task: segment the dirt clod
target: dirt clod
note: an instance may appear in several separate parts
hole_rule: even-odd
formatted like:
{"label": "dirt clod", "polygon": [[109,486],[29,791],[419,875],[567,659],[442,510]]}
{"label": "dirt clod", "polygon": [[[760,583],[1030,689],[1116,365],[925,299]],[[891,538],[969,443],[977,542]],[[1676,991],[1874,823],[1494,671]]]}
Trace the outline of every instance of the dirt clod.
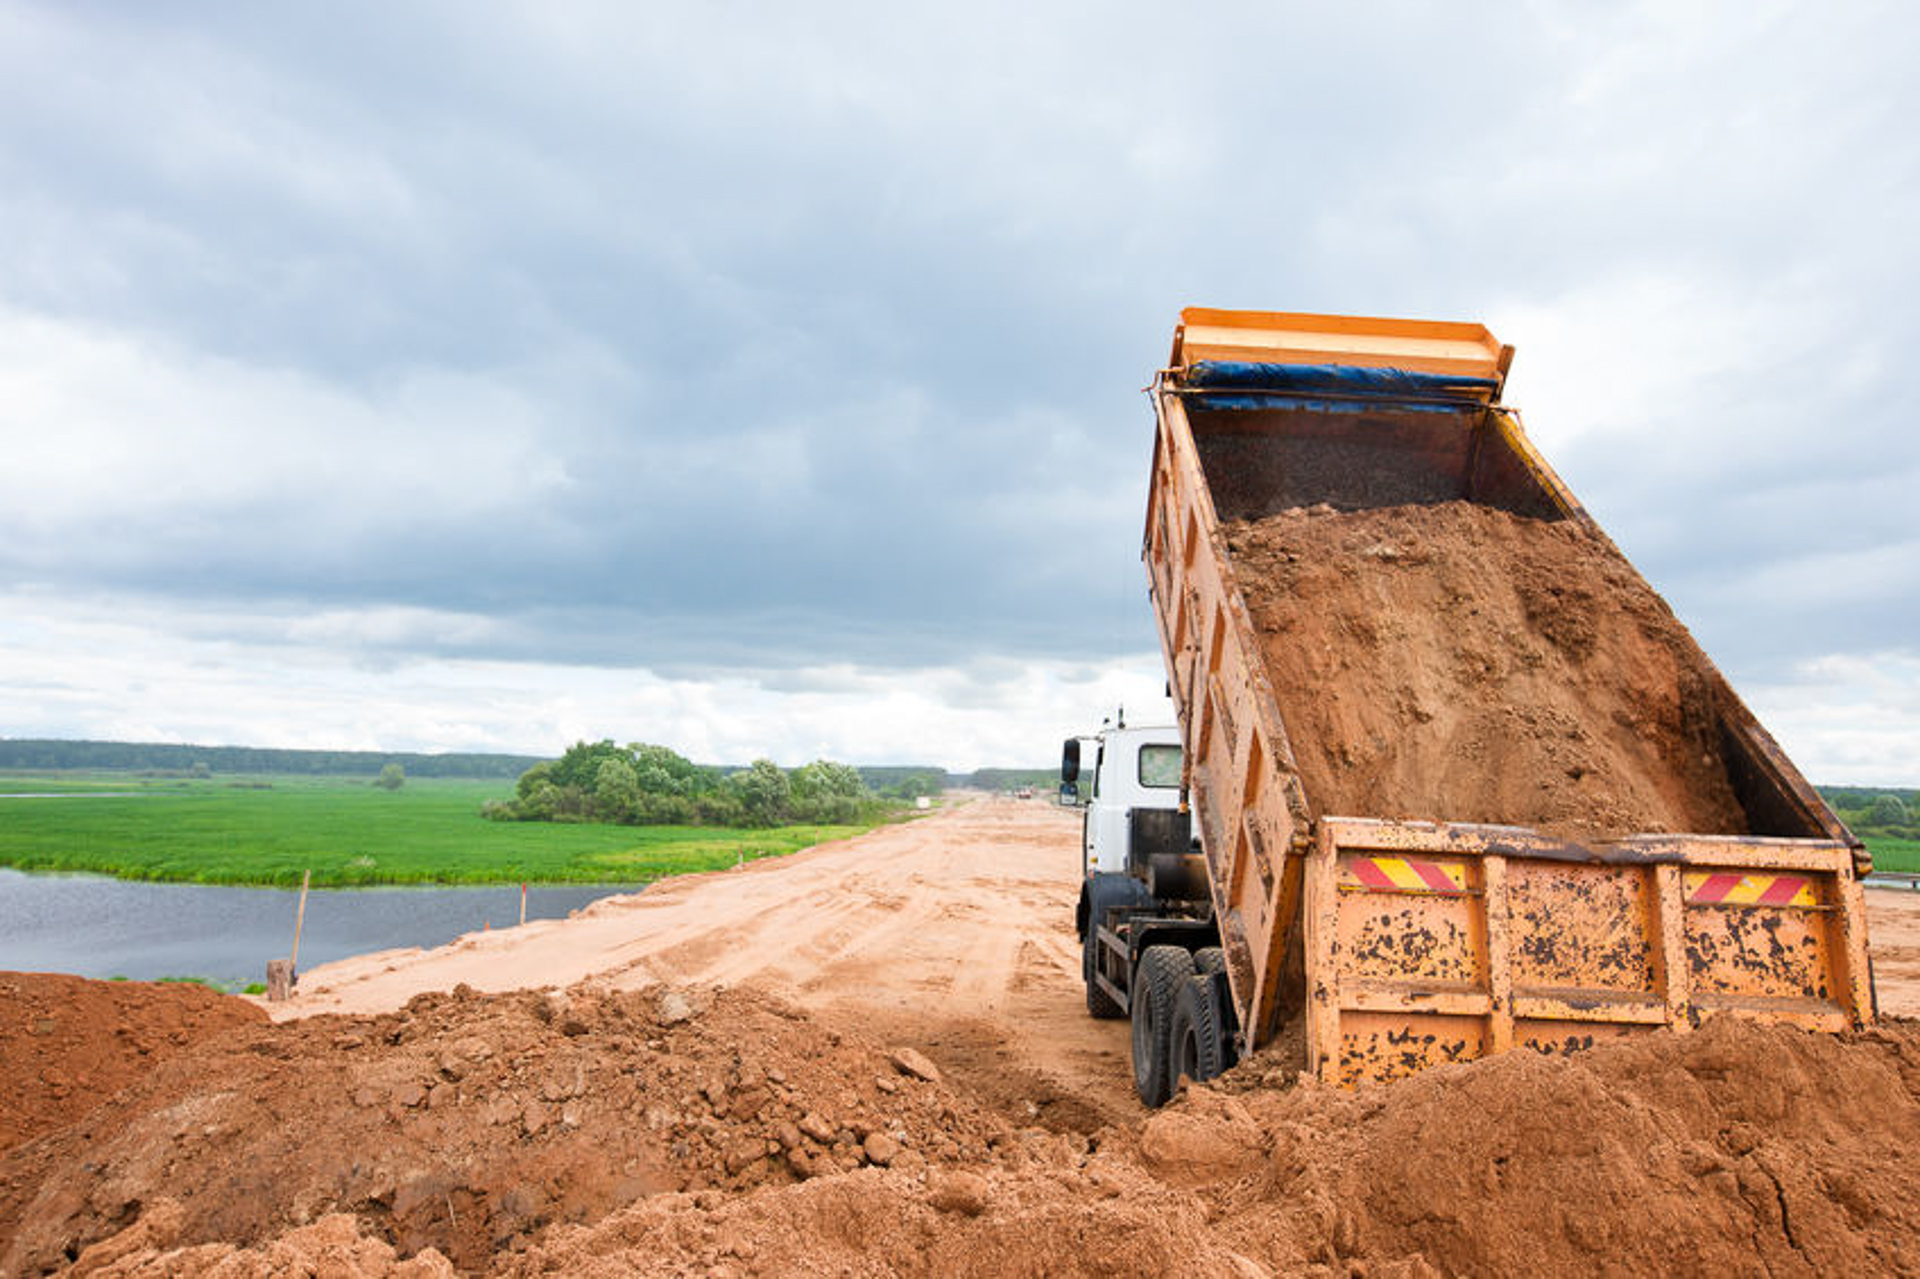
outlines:
{"label": "dirt clod", "polygon": [[975,1173],[960,1171],[943,1175],[933,1180],[928,1198],[931,1204],[942,1211],[958,1213],[970,1217],[979,1215],[987,1208],[989,1185],[985,1178]]}
{"label": "dirt clod", "polygon": [[932,1083],[942,1083],[942,1076],[937,1067],[921,1053],[909,1047],[900,1047],[892,1050],[889,1055],[892,1064],[902,1073]]}

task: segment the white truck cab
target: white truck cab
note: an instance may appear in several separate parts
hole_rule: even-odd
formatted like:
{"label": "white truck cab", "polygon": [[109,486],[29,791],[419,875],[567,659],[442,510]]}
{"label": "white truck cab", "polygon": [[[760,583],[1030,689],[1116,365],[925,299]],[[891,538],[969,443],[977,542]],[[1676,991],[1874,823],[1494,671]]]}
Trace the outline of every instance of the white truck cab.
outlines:
{"label": "white truck cab", "polygon": [[[1083,799],[1083,879],[1076,909],[1076,929],[1081,937],[1088,1012],[1099,1018],[1130,1015],[1137,966],[1146,951],[1164,952],[1156,962],[1164,967],[1170,955],[1184,963],[1186,973],[1222,971],[1224,963],[1211,913],[1204,861],[1193,842],[1190,815],[1182,806],[1183,759],[1180,729],[1174,726],[1126,727],[1123,720],[1097,734],[1066,739],[1060,783],[1063,801]],[[1165,1100],[1162,1079],[1135,1080],[1143,1099]],[[1155,1058],[1136,1049],[1135,1061]]]}
{"label": "white truck cab", "polygon": [[1180,730],[1174,725],[1106,728],[1097,734],[1067,739],[1063,750],[1062,791],[1076,790],[1085,806],[1083,825],[1083,874],[1128,873],[1135,811],[1178,811],[1182,773]]}

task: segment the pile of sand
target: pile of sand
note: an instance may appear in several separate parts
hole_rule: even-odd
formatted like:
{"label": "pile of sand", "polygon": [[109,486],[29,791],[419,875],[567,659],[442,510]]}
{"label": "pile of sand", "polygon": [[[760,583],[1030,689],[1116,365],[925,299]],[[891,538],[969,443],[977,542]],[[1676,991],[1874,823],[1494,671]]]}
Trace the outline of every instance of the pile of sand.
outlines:
{"label": "pile of sand", "polygon": [[1233,566],[1254,620],[1309,804],[1317,814],[1528,824],[1575,838],[1644,832],[1749,833],[1722,759],[1710,664],[1665,604],[1610,544],[1571,521],[1546,522],[1458,502],[1341,513],[1324,506],[1226,526]]}
{"label": "pile of sand", "polygon": [[1148,1167],[1166,1177],[1197,1138],[1205,1148],[1259,1143],[1260,1153],[1223,1175],[1202,1165],[1196,1180],[1214,1189],[1217,1239],[1278,1272],[1313,1263],[1430,1266],[1443,1273],[1793,1274],[1910,1273],[1920,1266],[1920,1201],[1913,1196],[1912,1152],[1920,1138],[1920,1025],[1899,1021],[1857,1036],[1836,1036],[1721,1017],[1692,1034],[1655,1033],[1556,1059],[1521,1050],[1351,1093],[1318,1084],[1193,1100],[1148,1121],[1140,1139]]}

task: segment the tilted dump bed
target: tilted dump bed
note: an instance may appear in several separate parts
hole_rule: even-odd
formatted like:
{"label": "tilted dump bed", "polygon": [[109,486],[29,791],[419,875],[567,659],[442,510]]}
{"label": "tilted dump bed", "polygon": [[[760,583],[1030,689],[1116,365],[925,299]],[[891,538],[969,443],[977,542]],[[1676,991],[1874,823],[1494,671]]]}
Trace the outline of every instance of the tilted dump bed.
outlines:
{"label": "tilted dump bed", "polygon": [[[1467,778],[1485,734],[1411,780],[1375,705],[1354,705],[1320,675],[1345,669],[1343,646],[1368,642],[1405,667],[1406,686],[1390,686],[1410,735],[1453,752],[1415,686],[1434,658],[1419,649],[1419,620],[1394,611],[1391,576],[1423,558],[1417,534],[1428,514],[1503,519],[1519,537],[1574,539],[1606,563],[1596,593],[1519,583],[1562,612],[1522,618],[1575,649],[1614,641],[1630,595],[1649,629],[1665,610],[1529,442],[1500,395],[1512,354],[1479,325],[1188,309],[1154,393],[1159,422],[1144,540],[1151,592],[1185,747],[1185,782],[1245,1048],[1259,1047],[1295,1014],[1304,1014],[1309,1066],[1324,1078],[1351,1085],[1524,1045],[1555,1053],[1656,1026],[1684,1029],[1722,1011],[1835,1031],[1873,1017],[1861,887],[1865,852],[1677,625],[1685,759],[1663,745],[1635,785],[1685,811],[1694,791],[1718,793],[1721,829],[1581,829],[1555,807],[1589,783],[1577,758],[1526,794],[1528,821],[1498,824],[1450,803],[1449,777]],[[1383,602],[1322,628],[1284,613],[1299,555],[1235,556],[1256,524],[1286,514],[1283,530],[1390,508],[1402,535],[1338,564],[1355,600]],[[1533,650],[1472,697],[1514,724],[1560,728],[1577,744],[1640,746],[1630,714],[1595,723],[1526,706],[1544,668]],[[1340,725],[1371,726],[1353,742],[1321,740]],[[1454,599],[1471,628],[1480,610]]]}

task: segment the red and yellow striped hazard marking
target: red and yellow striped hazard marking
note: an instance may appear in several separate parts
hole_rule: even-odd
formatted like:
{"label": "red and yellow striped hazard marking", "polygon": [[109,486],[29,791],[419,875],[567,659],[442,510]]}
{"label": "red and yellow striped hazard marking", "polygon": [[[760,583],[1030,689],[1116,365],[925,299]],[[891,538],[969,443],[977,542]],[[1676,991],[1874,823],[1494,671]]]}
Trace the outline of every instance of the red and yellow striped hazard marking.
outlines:
{"label": "red and yellow striped hazard marking", "polygon": [[1455,895],[1468,892],[1466,870],[1462,863],[1389,856],[1353,856],[1343,865],[1342,887],[1384,891],[1428,892]]}
{"label": "red and yellow striped hazard marking", "polygon": [[1696,905],[1717,904],[1811,907],[1819,904],[1812,880],[1804,875],[1720,872],[1689,872],[1684,877],[1687,903]]}

